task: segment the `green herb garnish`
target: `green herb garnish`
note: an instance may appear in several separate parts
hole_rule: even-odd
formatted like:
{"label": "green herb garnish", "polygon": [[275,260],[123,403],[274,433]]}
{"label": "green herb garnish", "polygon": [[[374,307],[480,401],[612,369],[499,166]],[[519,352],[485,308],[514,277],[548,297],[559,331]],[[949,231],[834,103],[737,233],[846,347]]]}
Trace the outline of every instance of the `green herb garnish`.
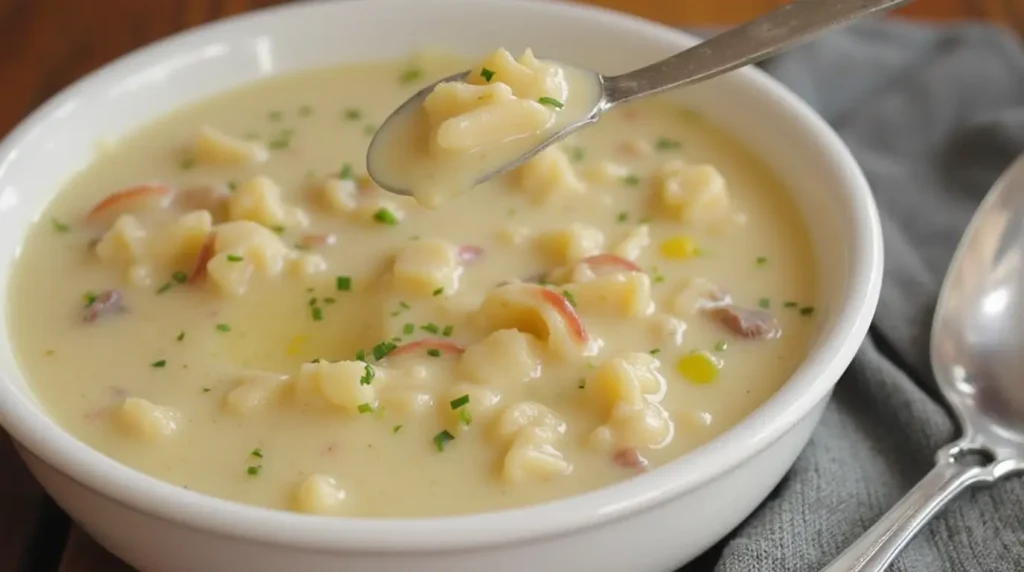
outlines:
{"label": "green herb garnish", "polygon": [[245,259],[242,256],[234,254],[227,254],[226,259],[230,262],[241,262]]}
{"label": "green herb garnish", "polygon": [[357,121],[363,117],[363,113],[361,110],[354,108],[349,108],[344,111],[344,119],[351,121]]}
{"label": "green herb garnish", "polygon": [[442,295],[444,291],[444,287],[439,287],[434,290],[433,289],[432,295],[436,297]]}
{"label": "green herb garnish", "polygon": [[193,168],[196,163],[196,158],[189,156],[181,159],[179,165],[182,170],[189,170]]}
{"label": "green herb garnish", "polygon": [[656,355],[660,353],[662,349],[658,348],[653,348],[647,352],[651,355]]}
{"label": "green herb garnish", "polygon": [[357,411],[362,414],[371,413],[375,410],[372,405],[368,403],[362,403],[357,406]]}
{"label": "green herb garnish", "polygon": [[354,180],[355,178],[354,172],[352,167],[349,163],[345,163],[342,168],[338,177],[343,180]]}
{"label": "green herb garnish", "polygon": [[403,333],[406,335],[410,335],[414,333],[415,329],[415,325],[412,323],[406,323],[403,327]]}
{"label": "green herb garnish", "polygon": [[815,312],[815,308],[811,306],[805,306],[800,309],[800,314],[805,316],[809,316],[813,314]]}
{"label": "green herb garnish", "polygon": [[399,432],[403,427],[403,425],[399,424],[397,425],[396,425],[392,428],[392,432],[395,433]]}
{"label": "green herb garnish", "polygon": [[436,324],[432,323],[428,323],[421,326],[421,329],[428,332],[436,335],[440,332],[440,327]]}
{"label": "green herb garnish", "polygon": [[769,309],[770,307],[770,300],[767,298],[760,298],[757,305],[763,309]]}
{"label": "green herb garnish", "polygon": [[626,176],[622,179],[623,183],[629,186],[636,186],[640,184],[640,179],[636,174],[631,174]]}
{"label": "green herb garnish", "polygon": [[314,321],[323,321],[323,311],[322,307],[318,306],[312,306],[310,309],[311,316]]}
{"label": "green herb garnish", "polygon": [[262,469],[262,465],[258,465],[254,466],[249,466],[247,469],[247,474],[251,476],[258,476]]}
{"label": "green herb garnish", "polygon": [[486,82],[490,82],[495,74],[495,72],[486,68],[482,68],[480,72],[480,76],[484,78]]}
{"label": "green herb garnish", "polygon": [[399,78],[399,81],[404,84],[407,84],[419,80],[422,76],[422,71],[416,68],[411,68],[402,72]]}
{"label": "green herb garnish", "polygon": [[439,452],[443,452],[446,446],[456,438],[447,430],[443,430],[437,434],[433,437],[433,441],[434,445]]}
{"label": "green herb garnish", "polygon": [[341,275],[336,277],[336,291],[350,291],[352,284],[351,277]]}
{"label": "green herb garnish", "polygon": [[179,341],[183,341],[183,340],[185,337],[185,331],[183,330],[176,336],[176,340]]}
{"label": "green herb garnish", "polygon": [[251,451],[250,456],[257,458],[261,458],[261,460],[264,456],[263,454],[262,449],[257,447]]}
{"label": "green herb garnish", "polygon": [[188,274],[182,271],[177,271],[172,275],[172,279],[179,284],[185,284],[188,280]]}
{"label": "green herb garnish", "polygon": [[628,212],[624,211],[621,211],[617,216],[617,222],[624,223],[628,221]]}
{"label": "green herb garnish", "polygon": [[451,337],[452,333],[453,333],[454,327],[453,325],[448,325],[443,328],[442,335],[445,337]]}
{"label": "green herb garnish", "polygon": [[159,368],[163,368],[166,366],[167,362],[165,359],[161,359],[154,362],[150,364],[152,366],[150,367]]}
{"label": "green herb garnish", "polygon": [[756,264],[759,265],[765,265],[768,261],[767,257],[761,256],[760,256],[756,258]]}
{"label": "green herb garnish", "polygon": [[563,290],[562,293],[563,296],[573,308],[576,308],[577,304],[574,296],[571,292],[567,290]]}
{"label": "green herb garnish", "polygon": [[798,302],[792,301],[787,301],[784,303],[784,307],[789,308],[795,308],[799,306]]}
{"label": "green herb garnish", "polygon": [[662,151],[679,149],[681,147],[681,143],[679,141],[663,137],[657,139],[655,144],[655,148]]}
{"label": "green herb garnish", "polygon": [[372,348],[371,352],[375,360],[381,360],[395,350],[397,347],[395,343],[389,341],[385,341],[376,345]]}
{"label": "green herb garnish", "polygon": [[458,410],[458,416],[460,421],[463,425],[468,426],[472,423],[473,418],[471,413],[468,408],[463,408]]}
{"label": "green herb garnish", "polygon": [[218,331],[223,332],[230,332],[231,328],[229,324],[225,323],[220,323],[215,326]]}
{"label": "green herb garnish", "polygon": [[364,364],[364,372],[360,379],[360,385],[370,385],[375,377],[376,375],[375,369],[369,364]]}
{"label": "green herb garnish", "polygon": [[56,232],[61,233],[66,233],[71,230],[71,226],[68,224],[57,219],[58,218],[51,217],[51,223],[52,227]]}
{"label": "green herb garnish", "polygon": [[715,345],[714,350],[717,352],[723,352],[727,349],[728,345],[726,341],[722,340],[724,341],[720,341]]}
{"label": "green herb garnish", "polygon": [[561,109],[564,107],[564,103],[554,98],[549,97],[545,96],[538,99],[538,103],[552,107],[556,109]]}
{"label": "green herb garnish", "polygon": [[441,352],[439,349],[435,348],[429,348],[426,352],[428,356],[435,357],[439,357],[441,356]]}
{"label": "green herb garnish", "polygon": [[393,212],[386,208],[379,208],[373,215],[374,220],[383,224],[392,225],[397,225],[399,221],[397,217]]}
{"label": "green herb garnish", "polygon": [[467,393],[455,399],[450,401],[451,409],[456,410],[462,407],[470,402],[470,397]]}

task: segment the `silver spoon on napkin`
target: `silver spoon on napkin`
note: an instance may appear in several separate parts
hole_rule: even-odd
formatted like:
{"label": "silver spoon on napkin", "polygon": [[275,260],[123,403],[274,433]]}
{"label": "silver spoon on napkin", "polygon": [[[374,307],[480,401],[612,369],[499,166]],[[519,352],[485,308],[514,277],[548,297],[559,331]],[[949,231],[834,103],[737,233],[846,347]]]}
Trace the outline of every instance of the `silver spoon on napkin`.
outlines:
{"label": "silver spoon on napkin", "polygon": [[[527,140],[527,145],[515,144],[505,153],[498,153],[496,160],[483,161],[477,171],[466,173],[466,188],[512,170],[544,149],[594,121],[611,108],[624,102],[707,80],[749,64],[755,63],[810,39],[822,31],[907,4],[912,0],[793,0],[787,4],[744,24],[731,29],[672,56],[639,69],[615,76],[586,72],[596,86],[596,96],[580,109],[572,109],[571,116],[555,124],[560,128],[535,141]],[[414,185],[423,183],[395,165],[396,161],[391,154],[397,141],[409,137],[408,125],[438,83],[463,79],[468,72],[461,72],[442,79],[420,90],[400,105],[379,128],[369,146],[367,154],[367,173],[382,188],[395,194],[410,195]],[[446,177],[443,183],[452,184]],[[570,105],[563,112],[570,113]]]}
{"label": "silver spoon on napkin", "polygon": [[880,572],[886,569],[900,551],[950,499],[971,485],[992,482],[1024,469],[1024,155],[1006,171],[989,192],[972,219],[954,255],[941,290],[933,322],[931,341],[931,363],[937,383],[960,424],[963,436],[937,453],[935,467],[889,512],[822,572]]}

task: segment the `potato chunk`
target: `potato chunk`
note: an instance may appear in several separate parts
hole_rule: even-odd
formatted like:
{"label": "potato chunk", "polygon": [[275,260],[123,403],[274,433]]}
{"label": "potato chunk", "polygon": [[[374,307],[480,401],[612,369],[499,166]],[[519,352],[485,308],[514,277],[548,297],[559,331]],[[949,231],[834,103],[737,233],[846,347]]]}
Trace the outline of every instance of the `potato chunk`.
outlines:
{"label": "potato chunk", "polygon": [[196,136],[193,148],[193,156],[198,163],[212,165],[235,166],[251,165],[265,162],[269,157],[269,153],[266,147],[262,144],[231,136],[209,126],[202,126]]}
{"label": "potato chunk", "polygon": [[181,421],[181,414],[176,410],[169,407],[160,406],[142,398],[128,397],[122,404],[117,413],[117,419],[122,430],[131,436],[152,443],[158,443],[169,439],[178,431]]}

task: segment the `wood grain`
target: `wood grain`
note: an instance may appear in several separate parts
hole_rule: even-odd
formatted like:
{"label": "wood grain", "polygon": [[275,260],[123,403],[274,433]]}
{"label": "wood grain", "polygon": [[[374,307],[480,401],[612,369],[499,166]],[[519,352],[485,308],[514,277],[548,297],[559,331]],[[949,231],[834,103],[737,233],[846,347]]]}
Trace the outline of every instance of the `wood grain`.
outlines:
{"label": "wood grain", "polygon": [[[131,50],[184,29],[206,22],[283,1],[279,0],[0,0],[0,38],[4,39],[0,53],[0,134],[6,134],[22,117],[59,90],[89,72]],[[48,523],[45,497],[14,453],[9,439],[0,431],[0,549],[0,570],[50,571],[55,568],[43,564],[54,550],[45,541],[63,542],[61,524]],[[725,25],[742,21],[781,4],[783,0],[580,0],[578,1],[623,11],[677,26]],[[983,18],[1001,22],[1024,32],[1024,0],[920,0],[902,11],[903,16],[927,19]],[[71,532],[59,572],[129,572],[128,568],[104,551],[78,530]]]}

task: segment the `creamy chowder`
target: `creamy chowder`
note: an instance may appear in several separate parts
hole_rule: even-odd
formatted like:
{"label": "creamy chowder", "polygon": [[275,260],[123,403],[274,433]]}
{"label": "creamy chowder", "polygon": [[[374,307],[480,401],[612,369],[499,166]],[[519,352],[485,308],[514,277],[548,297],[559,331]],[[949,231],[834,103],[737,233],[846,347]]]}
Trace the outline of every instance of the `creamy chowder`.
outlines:
{"label": "creamy chowder", "polygon": [[569,126],[590,118],[601,98],[600,80],[595,73],[562,64],[539,61],[528,48],[517,61],[507,50],[499,49],[460,77],[443,81],[422,91],[422,99],[414,98],[392,115],[373,139],[368,156],[368,166],[375,180],[386,189],[408,191],[424,206],[435,208],[445,200],[470,188],[493,173],[501,170]]}
{"label": "creamy chowder", "polygon": [[179,486],[246,503],[327,515],[387,517],[459,514],[536,503],[595,489],[671,461],[729,428],[773,394],[803,359],[816,331],[814,258],[805,226],[776,177],[745,149],[692,112],[658,99],[627,105],[507,174],[432,209],[377,189],[359,168],[377,124],[418,88],[470,66],[458,58],[425,56],[403,61],[306,72],[259,83],[186,107],[102,148],[94,163],[69,182],[28,236],[14,274],[6,314],[21,366],[52,417],[82,441],[120,462]]}

